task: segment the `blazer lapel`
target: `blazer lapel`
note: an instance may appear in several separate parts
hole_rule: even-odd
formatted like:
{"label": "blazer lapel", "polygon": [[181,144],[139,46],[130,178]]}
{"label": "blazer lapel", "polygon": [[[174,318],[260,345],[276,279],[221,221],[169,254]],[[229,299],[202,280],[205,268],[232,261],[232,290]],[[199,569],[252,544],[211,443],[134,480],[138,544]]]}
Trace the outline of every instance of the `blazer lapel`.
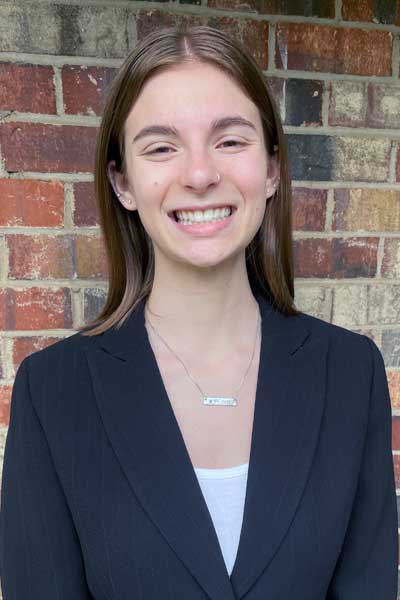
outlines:
{"label": "blazer lapel", "polygon": [[229,578],[212,521],[160,374],[144,325],[144,298],[120,329],[112,329],[97,338],[90,338],[87,353],[97,403],[107,434],[136,497],[172,548],[212,600],[232,600],[243,596],[267,567],[289,527],[307,480],[316,446],[324,405],[326,342],[312,339],[302,317],[285,317],[257,292],[262,320],[261,350],[244,516],[238,551],[232,574]]}

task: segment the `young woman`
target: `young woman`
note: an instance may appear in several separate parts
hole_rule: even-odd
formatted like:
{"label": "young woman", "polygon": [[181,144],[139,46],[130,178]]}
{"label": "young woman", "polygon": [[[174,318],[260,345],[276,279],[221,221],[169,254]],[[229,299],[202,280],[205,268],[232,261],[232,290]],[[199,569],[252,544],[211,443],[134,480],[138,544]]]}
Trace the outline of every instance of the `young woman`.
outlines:
{"label": "young woman", "polygon": [[160,600],[233,599],[260,600],[395,600],[397,584],[397,514],[391,442],[391,408],[382,354],[369,338],[302,313],[294,307],[289,169],[283,128],[260,69],[242,46],[222,32],[206,26],[166,28],[147,36],[126,59],[111,87],[100,128],[96,155],[95,188],[108,255],[110,276],[108,297],[99,318],[77,333],[23,360],[14,385],[2,480],[0,563],[4,600]]}

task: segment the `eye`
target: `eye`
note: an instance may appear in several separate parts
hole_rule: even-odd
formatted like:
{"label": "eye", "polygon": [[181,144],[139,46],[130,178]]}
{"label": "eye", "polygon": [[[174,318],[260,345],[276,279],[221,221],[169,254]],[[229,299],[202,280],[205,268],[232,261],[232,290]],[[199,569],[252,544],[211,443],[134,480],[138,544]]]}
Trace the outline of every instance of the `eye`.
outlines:
{"label": "eye", "polygon": [[241,146],[244,146],[245,144],[236,140],[227,140],[223,142],[222,141],[222,145],[227,144],[233,143],[233,144]]}
{"label": "eye", "polygon": [[[172,148],[165,146],[160,146],[147,153],[148,154],[167,154],[167,152],[162,152],[160,151],[167,150],[172,150]],[[233,144],[237,146],[245,146],[245,144],[236,140],[229,140],[223,141],[221,145],[228,144]],[[234,146],[229,146],[232,147]]]}

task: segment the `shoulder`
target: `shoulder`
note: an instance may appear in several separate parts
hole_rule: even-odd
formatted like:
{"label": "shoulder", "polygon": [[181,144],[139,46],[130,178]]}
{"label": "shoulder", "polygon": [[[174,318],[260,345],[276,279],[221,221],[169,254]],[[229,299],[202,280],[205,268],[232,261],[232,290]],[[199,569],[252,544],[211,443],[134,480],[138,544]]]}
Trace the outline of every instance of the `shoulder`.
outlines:
{"label": "shoulder", "polygon": [[309,314],[301,312],[297,317],[308,330],[311,333],[312,339],[323,339],[328,343],[330,358],[337,361],[342,362],[350,360],[353,367],[360,365],[365,369],[370,370],[377,360],[383,362],[383,358],[380,350],[374,341],[366,335],[336,324],[328,322]]}
{"label": "shoulder", "polygon": [[84,358],[86,348],[88,348],[96,344],[96,336],[91,336],[83,335],[81,331],[73,333],[69,336],[58,341],[44,348],[32,353],[25,358],[22,364],[25,363],[28,368],[31,375],[40,377],[45,375],[54,374],[60,375],[61,373],[70,372],[72,366]]}

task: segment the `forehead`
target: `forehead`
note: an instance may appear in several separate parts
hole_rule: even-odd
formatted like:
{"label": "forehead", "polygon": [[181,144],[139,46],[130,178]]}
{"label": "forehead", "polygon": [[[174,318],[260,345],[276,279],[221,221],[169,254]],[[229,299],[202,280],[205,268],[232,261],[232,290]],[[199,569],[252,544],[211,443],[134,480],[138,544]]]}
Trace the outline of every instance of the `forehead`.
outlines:
{"label": "forehead", "polygon": [[214,119],[229,114],[239,114],[253,121],[256,126],[261,129],[261,120],[257,106],[249,99],[234,80],[217,67],[202,63],[190,63],[175,66],[155,75],[146,82],[128,116],[126,123],[127,129],[132,131],[142,126],[157,122],[172,123],[178,127],[188,125],[207,126]]}

